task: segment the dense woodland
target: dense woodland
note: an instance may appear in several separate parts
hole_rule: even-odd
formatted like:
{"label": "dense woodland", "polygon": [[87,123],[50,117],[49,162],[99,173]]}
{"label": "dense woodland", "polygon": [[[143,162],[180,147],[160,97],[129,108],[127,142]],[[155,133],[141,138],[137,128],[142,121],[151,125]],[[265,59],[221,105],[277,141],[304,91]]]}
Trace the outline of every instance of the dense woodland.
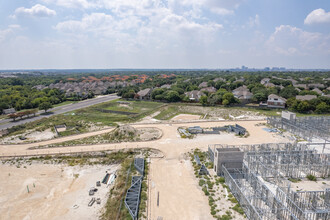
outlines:
{"label": "dense woodland", "polygon": [[[128,75],[126,82],[134,80],[136,75],[144,74],[149,77],[142,83],[137,83],[133,85],[108,88],[107,93],[117,92],[120,97],[131,99],[136,98],[137,91],[147,88],[153,88],[151,95],[152,100],[168,102],[189,102],[189,98],[184,93],[198,89],[199,83],[207,82],[207,86],[216,88],[216,92],[212,93],[205,91],[199,101],[203,105],[223,105],[227,106],[239,104],[239,100],[233,96],[232,91],[240,86],[245,85],[253,95],[251,102],[258,103],[267,100],[269,94],[276,94],[287,99],[287,106],[290,110],[303,113],[330,113],[330,98],[328,97],[330,84],[330,72],[309,72],[305,71],[297,72],[248,72],[214,71],[185,71],[138,71],[90,72],[81,73],[77,72],[62,74],[64,73],[45,73],[13,74],[15,78],[0,78],[0,112],[9,108],[15,108],[16,111],[39,108],[45,110],[53,105],[69,100],[80,100],[83,98],[76,94],[68,96],[65,92],[55,89],[47,88],[40,90],[33,87],[41,84],[47,86],[53,83],[66,82],[73,83],[67,79],[73,79],[77,82],[81,82],[83,77],[92,76],[98,79],[113,75]],[[322,96],[311,89],[295,88],[290,80],[296,80],[298,84],[323,84]],[[295,98],[296,95],[307,95],[317,95],[317,98],[307,101],[300,101]],[[276,87],[267,87],[261,84],[260,81],[267,76]],[[166,84],[172,87],[168,89],[159,87]],[[220,77],[223,79],[218,81],[213,80]],[[88,98],[93,97],[92,93]]]}

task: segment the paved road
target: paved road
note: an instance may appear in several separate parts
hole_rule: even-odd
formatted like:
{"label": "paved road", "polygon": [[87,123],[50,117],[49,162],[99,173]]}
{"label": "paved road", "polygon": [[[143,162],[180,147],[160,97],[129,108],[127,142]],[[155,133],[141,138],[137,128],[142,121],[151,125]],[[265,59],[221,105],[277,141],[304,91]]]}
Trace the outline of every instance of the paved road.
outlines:
{"label": "paved road", "polygon": [[71,104],[61,106],[48,110],[53,113],[52,114],[46,115],[39,115],[44,111],[39,111],[37,116],[35,117],[25,119],[16,121],[14,122],[10,119],[4,119],[0,120],[0,130],[10,128],[14,126],[19,125],[37,120],[55,115],[61,114],[75,110],[91,106],[97,104],[98,104],[120,98],[118,96],[114,94],[110,94],[110,95],[101,96],[91,99],[86,100]]}

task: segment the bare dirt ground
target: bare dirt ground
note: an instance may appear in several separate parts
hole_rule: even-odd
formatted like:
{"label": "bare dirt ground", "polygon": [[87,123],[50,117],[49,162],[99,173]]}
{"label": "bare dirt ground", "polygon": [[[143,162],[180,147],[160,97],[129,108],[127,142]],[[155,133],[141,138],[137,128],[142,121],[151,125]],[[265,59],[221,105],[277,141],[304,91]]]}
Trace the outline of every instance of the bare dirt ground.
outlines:
{"label": "bare dirt ground", "polygon": [[[203,150],[207,150],[208,144],[214,144],[218,143],[229,144],[248,144],[272,142],[286,142],[287,140],[279,136],[275,136],[261,129],[264,126],[255,126],[258,122],[249,122],[236,122],[246,128],[251,135],[247,138],[240,138],[232,134],[223,133],[219,135],[200,135],[193,139],[180,139],[175,128],[181,125],[177,124],[163,128],[164,135],[158,145],[165,155],[165,159],[152,159],[150,177],[151,182],[150,193],[151,199],[149,219],[157,219],[158,215],[166,219],[191,219],[200,220],[213,218],[210,213],[210,209],[207,198],[202,191],[197,181],[194,176],[192,166],[188,158],[184,158],[183,154],[194,148],[199,148]],[[221,126],[231,124],[227,122],[209,123],[198,123],[201,127],[215,126],[213,125]],[[159,191],[159,206],[157,206],[157,197]],[[227,206],[228,204],[223,204]]]}
{"label": "bare dirt ground", "polygon": [[[101,198],[101,205],[95,204],[91,207],[87,207],[91,197],[88,193],[91,186],[95,186],[96,181],[101,180],[104,176],[106,170],[111,169],[109,172],[113,172],[116,166],[96,166],[70,167],[62,165],[34,164],[19,168],[13,165],[9,165],[5,164],[0,166],[0,219],[6,220],[17,219],[22,219],[26,220],[33,219],[97,219],[106,201],[109,190],[103,183],[98,189],[98,192],[96,192],[95,197]],[[30,192],[27,192],[28,185]]]}
{"label": "bare dirt ground", "polygon": [[[196,147],[206,151],[209,144],[251,144],[273,142],[288,142],[286,138],[266,132],[261,129],[265,126],[255,126],[266,121],[232,121],[230,122],[204,122],[165,124],[153,124],[153,126],[163,131],[163,136],[157,140],[146,142],[131,142],[112,144],[103,144],[88,146],[63,147],[52,149],[26,150],[30,147],[47,144],[49,141],[41,142],[36,144],[14,145],[10,146],[0,145],[0,155],[15,154],[46,154],[70,152],[93,151],[100,151],[110,149],[145,148],[153,148],[161,150],[165,156],[162,159],[156,158],[151,159],[150,170],[150,185],[148,215],[148,219],[157,219],[158,215],[166,219],[195,220],[212,219],[208,202],[208,198],[204,195],[197,182],[194,176],[192,165],[188,158],[183,155]],[[198,125],[202,127],[222,126],[236,123],[246,128],[250,135],[248,138],[239,138],[233,134],[223,133],[219,135],[200,135],[193,139],[182,139],[177,132],[177,127]],[[134,128],[141,128],[151,126],[140,124],[141,125],[134,124]],[[157,197],[159,191],[159,206],[157,206]],[[62,139],[68,140],[70,136]]]}
{"label": "bare dirt ground", "polygon": [[143,118],[138,122],[137,122],[138,124],[149,123],[156,123],[160,121],[154,118],[154,117],[158,115],[160,112],[161,111],[158,111],[154,112],[154,113]]}
{"label": "bare dirt ground", "polygon": [[327,188],[330,188],[330,178],[325,179],[319,178],[318,179],[315,183],[315,181],[303,180],[296,183],[291,183],[291,186],[292,190],[297,191],[323,191]]}
{"label": "bare dirt ground", "polygon": [[200,115],[184,114],[180,114],[176,116],[171,119],[171,121],[187,121],[194,120],[198,120],[202,117]]}
{"label": "bare dirt ground", "polygon": [[18,135],[6,137],[2,139],[0,139],[2,145],[3,144],[17,144],[21,143],[30,142],[42,141],[51,139],[55,138],[56,134],[49,129],[48,129],[44,131],[27,131],[23,136],[27,139],[23,140],[22,141],[19,137],[23,135],[19,135]]}

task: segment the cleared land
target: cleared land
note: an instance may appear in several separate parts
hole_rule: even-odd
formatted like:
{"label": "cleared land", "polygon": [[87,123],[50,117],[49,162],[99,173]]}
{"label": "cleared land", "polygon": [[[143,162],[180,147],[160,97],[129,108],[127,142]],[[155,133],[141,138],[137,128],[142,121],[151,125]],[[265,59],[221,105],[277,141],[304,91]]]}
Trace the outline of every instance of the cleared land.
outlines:
{"label": "cleared land", "polygon": [[[136,142],[112,144],[103,144],[88,146],[82,146],[64,147],[49,149],[27,150],[29,148],[38,144],[31,144],[12,146],[0,146],[0,152],[15,154],[23,154],[47,153],[91,151],[111,149],[146,148],[155,148],[161,150],[164,155],[164,159],[151,159],[149,181],[150,197],[148,213],[150,219],[156,219],[159,215],[166,219],[212,219],[208,203],[208,199],[204,194],[194,176],[194,172],[189,158],[184,155],[194,148],[199,148],[206,151],[208,144],[214,144],[218,143],[229,144],[247,144],[271,142],[285,142],[289,140],[262,130],[263,126],[255,126],[264,121],[242,121],[240,122],[205,122],[193,123],[163,124],[154,124],[153,126],[162,130],[163,136],[158,140],[146,142]],[[233,134],[223,133],[219,135],[198,135],[193,139],[182,139],[177,132],[177,128],[181,126],[190,126],[199,125],[203,127],[222,126],[237,123],[246,128],[251,135],[247,138],[242,138],[238,137]],[[135,128],[142,128],[150,125],[134,125]],[[157,206],[157,195],[159,191],[159,206]]]}
{"label": "cleared land", "polygon": [[160,113],[153,118],[160,120],[166,120],[173,119],[173,117],[184,114],[196,115],[202,118],[214,120],[235,120],[235,117],[241,117],[239,119],[250,119],[261,120],[265,118],[266,111],[252,109],[244,108],[235,108],[213,107],[205,107],[198,105],[193,105],[173,104],[169,104],[163,107],[162,106]]}
{"label": "cleared land", "polygon": [[[117,165],[107,166],[98,165],[94,166],[76,166],[72,167],[65,165],[53,165],[33,163],[33,164],[18,168],[12,165],[1,165],[0,180],[0,219],[80,219],[97,219],[107,199],[107,195],[110,189],[103,184],[98,188],[98,192],[96,192],[95,197],[101,198],[101,205],[95,204],[90,208],[88,204],[92,196],[87,195],[91,186],[95,186],[95,182],[102,180],[106,171],[112,172],[116,170]],[[27,186],[29,189],[29,194],[27,191]]]}
{"label": "cleared land", "polygon": [[[79,145],[72,146],[29,150],[29,148],[54,144],[91,137],[97,138],[114,130],[113,128],[72,136],[63,137],[51,140],[21,145],[0,145],[0,155],[33,155],[96,151],[145,148],[159,149],[165,157],[151,159],[148,181],[149,185],[149,195],[147,219],[156,219],[160,216],[166,219],[194,219],[199,220],[212,219],[208,198],[202,190],[194,174],[194,169],[187,153],[196,148],[206,151],[209,144],[251,144],[275,142],[288,142],[289,138],[276,134],[263,131],[265,121],[238,121],[234,119],[257,119],[265,117],[256,112],[240,110],[235,111],[228,108],[207,108],[199,106],[192,108],[181,109],[176,107],[169,108],[158,103],[154,104],[138,102],[129,104],[113,102],[101,104],[101,111],[94,112],[100,110],[100,105],[77,111],[74,116],[87,117],[91,116],[93,120],[99,117],[110,122],[128,123],[142,119],[143,124],[130,124],[135,130],[145,129],[151,126],[160,130],[163,135],[157,140],[134,142],[110,143],[102,143],[94,145]],[[193,139],[182,139],[176,130],[180,127],[198,126],[205,127],[222,126],[236,123],[246,128],[249,133],[248,137],[242,138],[226,132],[216,135],[198,135]],[[218,196],[226,198],[219,203],[219,207],[225,210],[232,205],[228,199],[225,191]],[[191,122],[207,114],[205,119],[219,120],[219,122],[203,121]],[[174,117],[174,121],[157,121]],[[232,214],[238,219],[242,217],[239,213]],[[108,118],[114,113],[117,118]],[[231,121],[220,121],[225,118],[231,119]],[[188,120],[182,123],[178,120]],[[3,165],[0,169],[2,173]]]}

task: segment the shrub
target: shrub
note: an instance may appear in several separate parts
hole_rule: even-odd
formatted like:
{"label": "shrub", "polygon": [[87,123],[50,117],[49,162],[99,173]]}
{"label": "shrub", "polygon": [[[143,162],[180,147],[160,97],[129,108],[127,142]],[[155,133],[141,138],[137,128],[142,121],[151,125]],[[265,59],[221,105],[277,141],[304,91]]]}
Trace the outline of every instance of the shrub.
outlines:
{"label": "shrub", "polygon": [[209,193],[206,187],[203,187],[202,189],[206,196],[210,195],[209,194]]}
{"label": "shrub", "polygon": [[308,176],[307,174],[307,179],[311,181],[317,181],[317,179],[314,175],[310,174]]}
{"label": "shrub", "polygon": [[205,180],[201,179],[199,181],[199,186],[203,186],[205,184]]}
{"label": "shrub", "polygon": [[232,209],[241,214],[244,215],[244,211],[240,205],[238,204],[236,204]]}

